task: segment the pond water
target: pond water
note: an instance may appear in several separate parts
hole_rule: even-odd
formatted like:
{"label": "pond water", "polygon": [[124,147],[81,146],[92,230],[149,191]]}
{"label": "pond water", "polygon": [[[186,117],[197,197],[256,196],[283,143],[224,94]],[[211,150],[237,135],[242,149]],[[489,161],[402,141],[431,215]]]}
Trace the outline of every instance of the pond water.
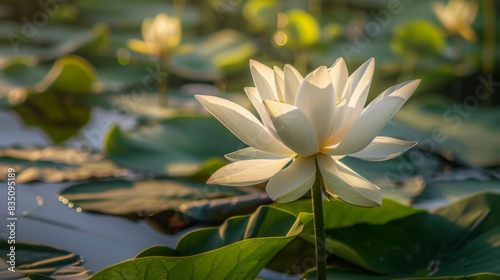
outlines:
{"label": "pond water", "polygon": [[[59,194],[66,188],[76,183],[74,182],[50,183],[39,182],[39,183],[17,184],[17,215],[22,216],[18,220],[16,232],[16,241],[58,247],[81,256],[84,261],[83,266],[95,273],[109,266],[134,257],[146,248],[156,245],[164,245],[175,248],[178,240],[185,232],[174,235],[166,235],[157,231],[144,221],[132,221],[125,218],[85,212],[69,203],[65,204],[59,200]],[[0,110],[0,129],[2,133],[0,139],[0,147],[21,146],[50,146],[52,142],[41,129],[34,127],[26,127],[15,113],[8,111]],[[92,144],[92,148],[98,151],[102,150],[103,143],[102,138],[107,130],[103,125],[109,126],[117,122],[123,129],[133,126],[135,122],[134,116],[126,117],[98,108],[93,108],[90,122],[80,130],[79,137],[86,137],[84,132],[103,132],[101,136],[96,133],[90,135],[95,139],[86,139],[88,143]],[[258,276],[266,279],[284,279],[282,274],[265,269]],[[76,136],[63,143],[63,146],[77,146],[81,143]],[[1,218],[8,216],[3,207],[0,211]],[[5,194],[2,191],[2,201]],[[290,276],[286,279],[296,279]]]}
{"label": "pond water", "polygon": [[[58,194],[65,188],[76,183],[72,182],[65,182],[61,183],[42,183],[18,184],[17,193],[17,214],[22,216],[18,221],[16,235],[17,242],[36,243],[58,247],[77,254],[83,257],[85,261],[83,265],[95,272],[115,263],[132,258],[145,248],[159,244],[175,247],[180,235],[170,236],[159,233],[143,221],[136,222],[123,218],[83,212],[79,209],[70,207],[58,200]],[[25,127],[14,113],[0,110],[0,129],[2,133],[0,139],[0,147],[6,147],[14,145],[24,146],[29,145],[38,146],[51,145],[50,141],[39,128]],[[92,119],[83,129],[91,130],[97,128],[100,120],[107,119],[119,119],[111,113],[98,109],[94,109]],[[124,119],[120,124],[126,127],[134,122],[130,119]],[[0,210],[0,216],[6,217],[6,210],[3,206]],[[69,145],[77,143],[76,138],[68,141]],[[99,145],[94,147],[96,149],[100,149]],[[6,195],[2,191],[2,196]]]}

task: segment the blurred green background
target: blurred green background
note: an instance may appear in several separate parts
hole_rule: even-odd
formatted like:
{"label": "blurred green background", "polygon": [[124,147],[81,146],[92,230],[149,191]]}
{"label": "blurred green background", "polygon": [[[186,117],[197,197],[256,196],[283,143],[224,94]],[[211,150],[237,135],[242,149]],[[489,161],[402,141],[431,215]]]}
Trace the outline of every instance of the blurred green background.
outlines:
{"label": "blurred green background", "polygon": [[[250,107],[242,88],[253,85],[248,65],[249,58],[270,66],[292,64],[304,75],[322,65],[331,66],[339,56],[345,58],[350,74],[368,58],[375,57],[376,68],[369,99],[373,98],[388,87],[407,80],[422,79],[421,86],[382,134],[419,142],[418,146],[405,156],[375,166],[346,158],[349,165],[382,187],[384,194],[404,204],[427,208],[445,205],[462,197],[483,190],[498,192],[500,172],[500,3],[494,0],[444,1],[412,0],[271,0],[149,1],[127,0],[0,0],[0,170],[4,175],[10,167],[16,168],[21,204],[19,214],[26,218],[19,231],[21,241],[56,245],[87,256],[86,265],[95,271],[127,258],[148,246],[159,243],[175,245],[176,237],[167,236],[193,226],[216,225],[232,215],[251,213],[257,206],[270,203],[261,186],[242,190],[204,184],[209,174],[227,162],[221,156],[244,146],[204,111],[194,98],[194,94],[211,94],[220,96]],[[144,53],[130,46],[133,40],[143,40],[143,20],[165,13],[180,18],[181,38],[179,43],[161,53]],[[95,245],[85,249],[74,240],[84,240]],[[95,254],[104,246],[111,248],[105,257]],[[68,256],[68,264],[76,261]]]}
{"label": "blurred green background", "polygon": [[[0,65],[2,72],[0,100],[2,107],[16,111],[26,125],[40,126],[55,143],[60,143],[75,135],[89,119],[88,106],[99,106],[108,109],[118,102],[112,95],[132,94],[135,88],[142,85],[150,96],[156,94],[156,83],[145,84],[145,76],[160,77],[168,76],[169,91],[175,96],[184,85],[193,83],[214,86],[202,88],[209,92],[240,93],[243,87],[252,85],[247,65],[249,58],[280,66],[285,63],[292,64],[304,74],[320,65],[330,65],[340,56],[345,57],[351,71],[370,57],[376,57],[377,70],[371,92],[372,97],[396,82],[419,78],[424,80],[413,100],[425,103],[426,108],[446,111],[456,103],[468,107],[449,114],[445,125],[457,124],[453,117],[467,118],[479,108],[494,108],[500,101],[497,92],[499,72],[497,65],[500,55],[498,48],[498,5],[493,1],[465,1],[460,8],[445,7],[446,1],[342,1],[252,1],[234,0],[193,1],[123,1],[118,4],[113,1],[74,1],[42,0],[38,1],[2,1],[2,23],[0,29]],[[126,44],[132,39],[141,39],[141,23],[147,17],[153,17],[160,12],[178,16],[182,23],[182,45],[169,54],[168,66],[159,71],[157,60],[129,49]],[[420,128],[425,129],[425,124],[415,124]],[[203,91],[195,88],[189,92]],[[441,4],[441,9],[434,6]]]}

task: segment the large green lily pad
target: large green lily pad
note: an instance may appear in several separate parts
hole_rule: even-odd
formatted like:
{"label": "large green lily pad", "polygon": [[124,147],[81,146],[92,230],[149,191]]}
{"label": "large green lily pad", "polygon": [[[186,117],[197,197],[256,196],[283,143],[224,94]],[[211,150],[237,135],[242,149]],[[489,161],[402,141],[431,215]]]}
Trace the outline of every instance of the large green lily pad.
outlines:
{"label": "large green lily pad", "polygon": [[[83,20],[91,24],[100,23],[104,22],[114,27],[130,28],[135,27],[138,31],[142,22],[146,17],[153,17],[159,13],[167,13],[172,15],[174,12],[171,4],[156,0],[150,1],[146,4],[132,0],[126,0],[117,5],[116,2],[104,2],[97,0],[88,0],[78,4],[79,5],[84,16]],[[183,27],[192,26],[200,21],[200,11],[191,5],[191,3],[185,3],[182,17],[181,17]]]}
{"label": "large green lily pad", "polygon": [[180,207],[186,204],[213,199],[230,197],[249,194],[243,190],[236,188],[221,186],[214,186],[194,181],[165,179],[158,180],[131,181],[123,180],[116,180],[95,182],[91,182],[75,185],[65,189],[60,195],[76,205],[87,211],[92,211],[115,215],[126,215],[136,213],[147,213],[151,214],[169,210],[174,210],[178,211]]}
{"label": "large green lily pad", "polygon": [[159,230],[168,234],[175,233],[185,228],[201,224],[208,225],[219,224],[231,216],[251,213],[261,205],[272,202],[267,195],[259,190],[251,188],[236,188],[204,184],[196,181],[165,179],[153,179],[138,181],[115,180],[84,183],[65,188],[60,195],[59,200],[65,203],[69,203],[86,211],[122,216],[135,220],[142,218]]}
{"label": "large green lily pad", "polygon": [[207,36],[207,37],[195,40],[181,47],[188,50],[184,52],[173,55],[170,62],[170,69],[175,74],[188,79],[199,80],[220,80],[224,75],[233,71],[247,66],[248,61],[256,51],[256,47],[250,39],[240,32],[233,30],[222,30]]}
{"label": "large green lily pad", "polygon": [[[75,181],[93,178],[114,177],[123,176],[127,170],[118,166],[111,161],[103,159],[103,155],[98,153],[85,151],[79,149],[58,147],[47,147],[43,148],[29,147],[17,148],[12,148],[0,149],[0,170],[3,174],[7,174],[7,168],[13,168],[16,172],[16,182],[23,183],[35,181],[55,182],[66,181]],[[0,177],[0,180],[6,180],[6,177]]]}
{"label": "large green lily pad", "polygon": [[[2,36],[4,39],[0,45],[0,55],[2,58],[0,62],[4,62],[24,56],[37,61],[52,61],[58,58],[75,52],[96,43],[102,34],[102,30],[99,24],[95,25],[94,27],[58,24],[51,24],[45,25],[41,29],[37,21],[26,18],[21,22],[21,17],[18,23],[9,22],[12,25],[5,24],[9,31],[7,34]],[[46,15],[41,11],[36,13],[39,20],[41,14]]]}
{"label": "large green lily pad", "polygon": [[8,92],[8,98],[9,102],[15,111],[19,114],[26,125],[32,125],[40,127],[52,138],[54,142],[59,143],[74,135],[82,127],[87,123],[90,118],[90,108],[78,104],[77,97],[91,93],[93,89],[95,78],[95,71],[90,63],[81,57],[75,56],[67,56],[61,58],[56,61],[51,69],[41,81],[31,87],[12,89]]}
{"label": "large green lily pad", "polygon": [[[414,206],[419,207],[431,208],[442,207],[448,204],[456,201],[468,196],[479,193],[484,192],[500,193],[500,180],[496,178],[487,178],[477,179],[470,178],[463,180],[457,179],[459,178],[451,179],[437,180],[426,183],[425,187],[420,195],[414,198]],[[479,171],[471,170],[471,175]],[[465,173],[465,170],[460,173]]]}
{"label": "large green lily pad", "polygon": [[[458,201],[430,213],[419,213],[378,225],[363,223],[341,228],[327,228],[327,247],[330,253],[342,258],[364,269],[364,272],[348,272],[357,276],[351,279],[362,279],[361,276],[368,277],[374,273],[384,275],[385,279],[397,279],[431,277],[456,277],[481,273],[493,273],[500,274],[500,218],[497,214],[500,210],[500,195],[494,194],[481,194]],[[330,272],[333,277],[346,277],[343,271],[331,267]]]}
{"label": "large green lily pad", "polygon": [[[58,277],[78,277],[82,278],[89,275],[89,270],[79,265],[82,263],[82,258],[76,254],[57,248],[49,246],[17,242],[13,245],[3,240],[0,243],[0,267],[0,279],[25,279],[26,275],[31,274],[50,276],[56,279],[62,279]],[[7,254],[11,254],[10,246],[15,246],[15,272],[7,270],[11,265],[6,261],[9,261]]]}
{"label": "large green lily pad", "polygon": [[214,118],[186,117],[177,117],[171,119],[158,121],[151,124],[141,125],[129,130],[124,131],[117,126],[112,128],[106,138],[105,145],[105,154],[112,160],[122,166],[160,175],[177,176],[186,176],[195,175],[198,171],[211,172],[227,163],[221,157],[226,154],[245,146]]}
{"label": "large green lily pad", "polygon": [[426,144],[429,148],[436,150],[444,150],[450,152],[454,156],[466,162],[482,166],[496,166],[500,165],[500,132],[498,119],[500,118],[500,113],[497,109],[478,108],[480,100],[476,96],[472,96],[460,104],[453,104],[440,99],[428,100],[425,102],[411,102],[404,107],[397,115],[398,120],[416,129],[434,136],[430,140],[436,139]]}
{"label": "large green lily pad", "polygon": [[134,259],[123,262],[107,268],[99,272],[91,278],[92,280],[105,279],[127,279],[131,277],[135,279],[254,279],[267,262],[284,246],[290,242],[303,228],[303,222],[309,222],[310,216],[301,215],[302,220],[289,212],[268,206],[262,206],[253,215],[234,217],[228,220],[218,228],[211,228],[201,229],[187,234],[180,240],[176,249],[160,246],[151,248],[141,253]]}
{"label": "large green lily pad", "polygon": [[[381,207],[371,208],[361,208],[336,200],[324,201],[323,205],[325,216],[325,228],[331,228],[347,227],[359,224],[367,224],[378,225],[419,213],[423,213],[423,211],[406,206],[390,199],[384,199]],[[314,260],[314,247],[311,241],[308,237],[313,233],[313,227],[305,227],[300,236],[304,236],[308,238],[298,238],[293,241],[282,250],[276,256],[267,266],[271,269],[286,273],[299,274],[305,270],[304,265],[311,265],[311,260]],[[300,200],[294,202],[282,204],[275,204],[274,206],[298,215],[301,213],[312,213],[312,205],[310,200]]]}

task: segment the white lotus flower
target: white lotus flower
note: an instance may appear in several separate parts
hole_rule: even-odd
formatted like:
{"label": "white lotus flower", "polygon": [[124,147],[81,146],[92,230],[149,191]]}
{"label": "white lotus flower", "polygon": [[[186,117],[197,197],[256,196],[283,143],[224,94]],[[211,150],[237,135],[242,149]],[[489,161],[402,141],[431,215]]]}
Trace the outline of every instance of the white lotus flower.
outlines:
{"label": "white lotus flower", "polygon": [[266,66],[256,61],[249,62],[255,86],[244,89],[260,116],[262,123],[251,113],[241,106],[230,101],[214,96],[196,96],[203,106],[209,111],[235,135],[250,147],[225,155],[232,163],[216,171],[206,183],[233,186],[246,186],[268,181],[266,191],[271,198],[279,202],[289,202],[302,197],[313,185],[317,171],[321,174],[326,192],[336,198],[355,205],[369,207],[381,205],[381,194],[378,187],[358,174],[340,161],[346,155],[370,161],[381,161],[396,157],[415,145],[415,143],[377,135],[412,94],[419,84],[420,80],[409,81],[392,87],[383,92],[364,108],[374,71],[374,59],[370,59],[349,76],[344,60],[340,57],[331,68],[321,66],[304,78],[290,65],[286,65],[283,71],[275,66],[274,71]]}
{"label": "white lotus flower", "polygon": [[468,41],[472,42],[476,41],[476,34],[470,26],[474,21],[476,17],[478,9],[477,3],[473,1],[469,2],[462,0],[450,0],[446,6],[439,2],[433,3],[432,7],[434,12],[440,21],[447,30],[452,34],[458,34]]}
{"label": "white lotus flower", "polygon": [[142,28],[142,35],[145,41],[137,40],[129,40],[128,47],[138,52],[155,55],[161,55],[168,54],[174,50],[180,44],[181,38],[181,27],[180,18],[163,13],[159,13],[154,19],[150,18],[143,19]]}

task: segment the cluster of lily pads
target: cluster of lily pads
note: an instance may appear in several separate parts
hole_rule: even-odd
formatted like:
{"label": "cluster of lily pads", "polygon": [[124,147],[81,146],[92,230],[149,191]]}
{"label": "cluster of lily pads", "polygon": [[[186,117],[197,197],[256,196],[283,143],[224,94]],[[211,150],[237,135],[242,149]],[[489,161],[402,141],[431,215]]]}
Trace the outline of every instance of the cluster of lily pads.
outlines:
{"label": "cluster of lily pads", "polygon": [[[385,198],[381,207],[370,209],[359,208],[333,200],[324,202],[328,276],[334,279],[500,279],[500,147],[498,99],[494,94],[497,83],[488,63],[499,61],[499,52],[483,60],[476,58],[492,53],[477,41],[490,35],[474,25],[478,7],[463,1],[450,1],[450,6],[422,1],[398,1],[399,7],[390,6],[384,1],[271,1],[198,1],[166,5],[161,1],[87,1],[54,1],[57,14],[53,16],[41,7],[23,10],[26,21],[8,21],[0,30],[1,76],[0,105],[3,110],[16,113],[25,125],[39,127],[53,145],[41,147],[8,145],[0,149],[0,170],[15,167],[19,188],[29,188],[33,182],[72,182],[59,195],[59,200],[79,210],[146,221],[164,234],[185,232],[175,248],[160,245],[145,249],[134,258],[90,273],[76,254],[46,245],[21,243],[16,246],[18,256],[29,256],[18,261],[16,276],[2,267],[1,277],[38,279],[56,279],[62,276],[101,279],[255,279],[264,268],[283,273],[283,279],[298,277],[315,280],[314,241],[310,199],[275,205],[264,191],[264,183],[244,188],[206,185],[207,178],[227,162],[222,156],[246,146],[202,108],[193,96],[198,93],[222,96],[250,106],[242,93],[244,87],[252,84],[247,60],[258,57],[268,65],[290,63],[305,71],[344,56],[351,70],[370,57],[376,57],[378,65],[371,92],[377,94],[400,79],[419,78],[424,80],[415,97],[382,131],[382,135],[419,142],[417,146],[401,157],[376,164],[348,157],[342,161],[379,186]],[[183,36],[169,46],[168,59],[149,49],[142,23],[144,18],[152,18],[161,11],[179,15]],[[96,111],[112,112],[93,127],[86,127]],[[480,85],[492,95],[480,100],[475,89]],[[34,15],[44,11],[50,19],[42,26]],[[7,242],[0,241],[0,258],[5,258],[8,249]],[[156,93],[163,81],[168,81],[167,96]],[[463,8],[460,23],[448,14]],[[477,15],[486,24],[490,19],[486,13]],[[459,93],[448,98],[450,88]],[[457,90],[457,79],[466,85]]]}

